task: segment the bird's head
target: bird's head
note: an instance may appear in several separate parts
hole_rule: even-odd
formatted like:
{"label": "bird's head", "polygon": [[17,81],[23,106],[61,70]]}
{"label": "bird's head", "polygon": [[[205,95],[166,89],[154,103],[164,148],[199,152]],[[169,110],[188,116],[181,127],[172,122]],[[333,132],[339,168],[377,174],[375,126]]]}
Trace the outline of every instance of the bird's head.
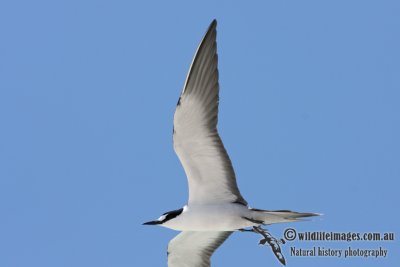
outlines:
{"label": "bird's head", "polygon": [[170,220],[178,216],[183,212],[184,208],[181,208],[181,209],[170,211],[163,214],[156,220],[143,223],[143,225],[161,225]]}

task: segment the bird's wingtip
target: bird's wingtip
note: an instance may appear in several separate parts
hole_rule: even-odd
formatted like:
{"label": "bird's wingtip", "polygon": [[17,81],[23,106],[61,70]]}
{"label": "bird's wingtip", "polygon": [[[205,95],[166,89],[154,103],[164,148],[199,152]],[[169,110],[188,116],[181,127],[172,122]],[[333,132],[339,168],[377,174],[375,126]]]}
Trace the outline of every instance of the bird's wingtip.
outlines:
{"label": "bird's wingtip", "polygon": [[216,28],[217,24],[217,20],[214,18],[210,24],[209,29]]}

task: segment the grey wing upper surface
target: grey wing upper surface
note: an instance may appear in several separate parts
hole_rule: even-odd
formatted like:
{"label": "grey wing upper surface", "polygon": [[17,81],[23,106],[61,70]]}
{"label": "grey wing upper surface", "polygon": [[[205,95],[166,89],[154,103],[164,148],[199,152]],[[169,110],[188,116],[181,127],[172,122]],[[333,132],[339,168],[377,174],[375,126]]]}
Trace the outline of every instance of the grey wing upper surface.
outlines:
{"label": "grey wing upper surface", "polygon": [[178,102],[174,116],[174,132],[173,136],[174,148],[182,164],[188,178],[189,194],[189,205],[197,203],[235,202],[247,205],[246,201],[241,195],[237,185],[234,171],[229,157],[224,147],[217,130],[219,93],[218,70],[218,61],[216,39],[216,22],[214,19],[199,46],[193,60],[182,92]]}
{"label": "grey wing upper surface", "polygon": [[179,234],[169,242],[168,249],[168,267],[210,267],[210,259],[215,250],[227,239],[232,232],[207,232],[203,231],[199,232],[193,231],[184,231]]}

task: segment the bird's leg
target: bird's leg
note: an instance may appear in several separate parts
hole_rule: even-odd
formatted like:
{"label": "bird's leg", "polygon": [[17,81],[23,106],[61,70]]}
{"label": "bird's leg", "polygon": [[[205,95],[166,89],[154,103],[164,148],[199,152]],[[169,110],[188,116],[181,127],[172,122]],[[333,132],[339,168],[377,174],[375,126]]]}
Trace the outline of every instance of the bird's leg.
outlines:
{"label": "bird's leg", "polygon": [[279,261],[284,265],[286,265],[286,262],[284,257],[281,251],[280,244],[279,246],[280,243],[284,244],[285,242],[283,239],[279,240],[272,236],[268,231],[264,229],[259,226],[253,226],[252,232],[253,230],[253,232],[261,234],[264,238],[259,241],[260,246],[261,245],[265,245],[267,242],[271,247],[273,252]]}

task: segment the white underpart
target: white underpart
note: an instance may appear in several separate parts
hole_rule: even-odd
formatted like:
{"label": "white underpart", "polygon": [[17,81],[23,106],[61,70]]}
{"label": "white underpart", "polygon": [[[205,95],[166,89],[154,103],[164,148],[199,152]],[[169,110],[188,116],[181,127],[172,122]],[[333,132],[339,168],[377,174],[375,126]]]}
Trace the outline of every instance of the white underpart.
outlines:
{"label": "white underpart", "polygon": [[253,218],[255,214],[245,206],[237,204],[225,203],[219,204],[197,205],[190,205],[177,217],[162,224],[162,226],[172,229],[182,231],[234,231],[240,229],[257,225],[259,225],[250,221],[245,218]]}
{"label": "white underpart", "polygon": [[[218,68],[218,60],[216,42],[216,23],[214,19],[197,50],[185,82],[174,116],[173,142],[175,151],[179,158],[187,176],[189,193],[188,205],[184,207],[182,213],[160,225],[171,229],[183,231],[169,243],[168,267],[210,267],[210,258],[212,254],[228,237],[232,231],[261,224],[294,221],[303,216],[310,216],[312,215],[283,211],[277,211],[273,212],[249,209],[237,186],[234,170],[217,130],[219,95]],[[168,216],[163,215],[157,220],[162,221]]]}

